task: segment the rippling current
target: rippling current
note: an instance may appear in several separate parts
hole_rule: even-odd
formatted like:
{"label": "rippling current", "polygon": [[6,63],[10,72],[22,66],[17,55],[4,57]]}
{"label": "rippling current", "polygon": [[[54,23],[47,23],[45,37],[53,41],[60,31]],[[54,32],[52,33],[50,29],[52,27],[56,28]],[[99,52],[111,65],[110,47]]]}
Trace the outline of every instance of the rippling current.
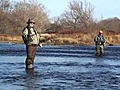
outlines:
{"label": "rippling current", "polygon": [[120,90],[120,46],[106,46],[105,49],[105,55],[101,57],[99,57],[95,56],[95,47],[93,46],[45,46],[42,48],[38,47],[37,54],[36,52],[35,65],[34,63],[35,69],[32,71],[26,71],[25,68],[25,64],[24,64],[26,56],[25,46],[22,44],[11,44],[1,43],[0,46],[0,90]]}

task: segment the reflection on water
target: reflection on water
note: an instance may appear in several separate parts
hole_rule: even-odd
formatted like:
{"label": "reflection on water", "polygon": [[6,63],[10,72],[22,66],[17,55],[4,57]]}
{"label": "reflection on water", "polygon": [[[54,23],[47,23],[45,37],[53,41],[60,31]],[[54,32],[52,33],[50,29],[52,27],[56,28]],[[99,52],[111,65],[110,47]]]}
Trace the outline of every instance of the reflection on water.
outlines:
{"label": "reflection on water", "polygon": [[95,52],[95,47],[93,46],[46,46],[42,48],[38,48],[38,51],[35,60],[35,68],[32,70],[25,70],[25,66],[24,62],[26,57],[25,48],[25,46],[21,44],[0,44],[0,57],[1,55],[0,62],[0,90],[120,90],[120,56],[119,58],[120,52],[120,47],[108,47],[108,45],[105,49],[105,56],[101,57],[94,56]]}
{"label": "reflection on water", "polygon": [[39,85],[36,84],[39,83],[38,77],[35,71],[33,70],[35,69],[28,69],[30,70],[26,70],[26,77],[24,82],[25,84],[25,90],[36,90],[38,88],[39,90]]}
{"label": "reflection on water", "polygon": [[30,69],[26,69],[26,73],[31,76],[32,74],[32,77],[35,73],[34,68]]}

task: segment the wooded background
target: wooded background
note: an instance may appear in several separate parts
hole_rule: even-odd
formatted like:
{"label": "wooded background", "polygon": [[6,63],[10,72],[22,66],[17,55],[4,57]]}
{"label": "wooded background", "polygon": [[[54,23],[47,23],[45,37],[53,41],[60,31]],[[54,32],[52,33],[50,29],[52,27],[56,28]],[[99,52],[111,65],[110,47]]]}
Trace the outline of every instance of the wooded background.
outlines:
{"label": "wooded background", "polygon": [[64,11],[61,15],[57,17],[49,18],[49,14],[47,10],[44,5],[43,5],[36,0],[26,0],[18,1],[14,2],[9,0],[0,0],[0,34],[1,34],[20,35],[23,29],[26,25],[27,20],[30,18],[30,19],[34,19],[36,23],[36,25],[35,25],[39,33],[40,32],[59,32],[63,30],[79,31],[83,32],[82,31],[89,33],[93,32],[93,31],[102,29],[103,30],[107,30],[116,32],[120,32],[120,19],[116,17],[110,18],[103,20],[98,21],[95,17],[94,19],[94,11],[95,7],[91,3],[86,1],[74,0],[68,3],[68,9]]}

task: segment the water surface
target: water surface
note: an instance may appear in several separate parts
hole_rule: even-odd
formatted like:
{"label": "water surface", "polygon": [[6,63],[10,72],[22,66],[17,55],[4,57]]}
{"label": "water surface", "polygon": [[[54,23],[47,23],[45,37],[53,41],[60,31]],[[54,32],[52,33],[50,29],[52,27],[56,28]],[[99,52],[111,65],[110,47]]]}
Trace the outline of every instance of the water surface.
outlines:
{"label": "water surface", "polygon": [[32,71],[26,71],[24,62],[26,57],[25,46],[21,44],[0,44],[0,90],[120,90],[120,47],[118,46],[110,46],[112,47],[106,46],[105,49],[105,56],[99,57],[95,56],[95,47],[93,46],[45,46],[42,48],[37,47],[39,48],[38,49],[35,60],[35,69]]}

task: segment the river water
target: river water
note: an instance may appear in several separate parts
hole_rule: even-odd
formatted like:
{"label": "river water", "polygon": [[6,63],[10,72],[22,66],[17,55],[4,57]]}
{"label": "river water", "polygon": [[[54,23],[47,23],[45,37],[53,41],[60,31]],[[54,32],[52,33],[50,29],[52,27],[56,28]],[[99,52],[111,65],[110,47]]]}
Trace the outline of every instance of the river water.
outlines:
{"label": "river water", "polygon": [[32,71],[26,71],[25,68],[25,64],[24,64],[26,56],[25,47],[23,44],[11,44],[1,43],[0,46],[0,90],[120,90],[120,46],[106,46],[105,49],[105,55],[101,57],[99,57],[95,56],[95,47],[93,46],[45,46],[42,48],[38,48],[35,60],[35,65],[34,63],[35,69]]}

